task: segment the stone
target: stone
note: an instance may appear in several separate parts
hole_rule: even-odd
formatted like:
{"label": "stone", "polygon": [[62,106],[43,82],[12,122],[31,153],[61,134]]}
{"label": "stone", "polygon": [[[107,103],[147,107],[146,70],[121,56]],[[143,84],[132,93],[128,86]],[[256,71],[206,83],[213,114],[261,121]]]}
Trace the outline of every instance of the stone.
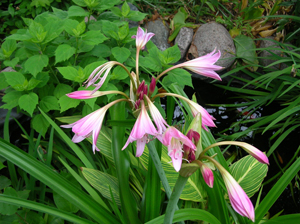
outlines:
{"label": "stone", "polygon": [[168,42],[169,32],[170,32],[168,27],[163,23],[161,19],[156,19],[158,20],[148,22],[145,26],[145,27],[147,30],[147,32],[151,32],[155,34],[151,39],[152,42],[157,46],[159,50],[163,51],[170,47],[170,45]]}
{"label": "stone", "polygon": [[[236,51],[234,43],[232,38],[229,33],[224,26],[215,22],[211,22],[200,26],[198,30],[196,31],[192,45],[192,47],[195,47],[197,51],[199,57],[207,54],[211,52],[215,49],[221,51],[221,57],[216,64],[225,68],[222,70],[229,68],[235,60],[235,55]],[[219,72],[223,70],[217,71]]]}
{"label": "stone", "polygon": [[[95,17],[92,15],[90,17],[90,21],[97,21]],[[84,19],[86,24],[88,21],[88,17],[86,16]]]}
{"label": "stone", "polygon": [[[266,66],[267,66],[273,63],[278,60],[276,60],[270,59],[271,56],[272,58],[272,53],[282,57],[286,57],[285,53],[279,50],[274,50],[266,51],[268,50],[263,50],[260,54],[260,61],[261,65]],[[280,46],[275,42],[271,40],[274,40],[274,37],[267,37],[262,40],[261,39],[260,48],[268,48],[268,47],[272,48],[276,48],[280,49]],[[283,69],[288,67],[286,64],[282,63],[271,66],[270,68],[275,69]],[[289,48],[287,49],[292,50],[292,48]],[[269,52],[273,52],[271,53]]]}
{"label": "stone", "polygon": [[192,41],[193,37],[193,29],[185,27],[181,28],[176,38],[175,39],[175,44],[177,44],[180,50],[181,54],[181,59],[183,59]]}

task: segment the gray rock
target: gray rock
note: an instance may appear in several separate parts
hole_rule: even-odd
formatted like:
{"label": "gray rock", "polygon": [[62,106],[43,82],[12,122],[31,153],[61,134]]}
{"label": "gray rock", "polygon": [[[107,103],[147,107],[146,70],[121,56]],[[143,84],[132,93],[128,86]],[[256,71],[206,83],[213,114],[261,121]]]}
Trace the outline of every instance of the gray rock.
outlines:
{"label": "gray rock", "polygon": [[170,45],[168,42],[169,32],[169,28],[166,26],[164,24],[161,19],[156,19],[158,20],[148,22],[145,27],[147,30],[147,32],[151,32],[155,34],[155,36],[151,38],[152,42],[157,46],[159,50],[163,51],[170,47]]}
{"label": "gray rock", "polygon": [[233,40],[228,32],[225,27],[219,24],[214,22],[210,22],[201,26],[196,32],[193,42],[192,46],[196,48],[199,57],[207,54],[211,52],[216,48],[216,49],[221,51],[221,57],[216,64],[225,68],[222,70],[229,68],[235,60],[235,55],[234,57],[236,51]]}
{"label": "gray rock", "polygon": [[[278,50],[274,50],[266,51],[268,50],[263,50],[260,54],[260,61],[261,65],[266,66],[267,66],[279,60],[273,60],[269,58],[273,56],[272,55],[272,53],[275,54],[281,57],[286,57],[286,56],[283,51]],[[260,48],[268,48],[268,47],[272,48],[276,48],[280,49],[280,46],[272,40],[274,40],[274,37],[267,37],[262,40],[260,44]],[[277,64],[270,67],[270,68],[275,69],[283,69],[288,67],[286,64],[282,63],[281,64]],[[292,48],[289,48],[289,50],[292,50]],[[269,52],[273,52],[271,53]]]}
{"label": "gray rock", "polygon": [[0,72],[16,72],[16,70],[15,70],[11,67],[7,67]]}
{"label": "gray rock", "polygon": [[[97,21],[95,17],[91,15],[90,17],[90,21]],[[84,19],[86,24],[88,21],[88,17],[86,16]]]}
{"label": "gray rock", "polygon": [[185,27],[184,27],[182,28],[181,28],[175,40],[175,44],[178,44],[179,50],[180,48],[181,55],[181,59],[184,58],[185,55],[192,41],[193,35],[193,29]]}
{"label": "gray rock", "polygon": [[[139,22],[135,21],[133,21],[126,19],[126,21],[128,21],[129,28],[136,27],[140,26],[139,25]],[[137,7],[131,3],[130,2],[126,3],[129,5],[131,11],[139,11]],[[121,10],[122,6],[122,5],[118,5],[118,6]]]}

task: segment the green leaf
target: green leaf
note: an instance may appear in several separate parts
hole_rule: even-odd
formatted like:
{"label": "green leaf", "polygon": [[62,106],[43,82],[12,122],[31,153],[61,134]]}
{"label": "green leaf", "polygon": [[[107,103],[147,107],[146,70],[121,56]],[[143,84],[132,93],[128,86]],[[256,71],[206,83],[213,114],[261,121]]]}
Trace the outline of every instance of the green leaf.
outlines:
{"label": "green leaf", "polygon": [[140,57],[139,60],[140,65],[147,68],[148,69],[152,70],[153,71],[158,72],[162,71],[162,66],[160,60],[156,59],[158,58],[148,57]]}
{"label": "green leaf", "polygon": [[59,98],[59,104],[61,108],[60,112],[63,112],[71,108],[75,108],[76,107],[80,104],[80,100],[71,98],[67,97],[69,96],[64,95]]}
{"label": "green leaf", "polygon": [[73,67],[70,66],[66,67],[57,67],[57,68],[64,78],[72,81],[76,81],[75,80],[78,75],[78,71]]}
{"label": "green leaf", "polygon": [[88,53],[90,54],[97,57],[103,57],[101,58],[109,57],[111,54],[110,46],[109,48],[108,46],[104,44],[100,44],[96,46]]}
{"label": "green leaf", "polygon": [[11,91],[7,93],[2,97],[2,101],[6,103],[7,104],[2,105],[0,108],[6,109],[10,109],[9,110],[19,105],[19,99],[22,95],[22,92],[17,91],[13,90],[14,91]]}
{"label": "green leaf", "polygon": [[85,17],[89,15],[89,13],[87,12],[82,8],[78,6],[71,6],[68,10],[68,17]]}
{"label": "green leaf", "polygon": [[122,17],[122,13],[119,7],[114,7],[110,9],[112,13],[119,17]]}
{"label": "green leaf", "polygon": [[[96,221],[100,220],[104,224],[115,223],[119,223],[119,221],[111,212],[107,210],[96,202],[83,191],[77,188],[69,181],[68,181],[48,166],[37,160],[23,151],[8,143],[2,139],[0,139],[0,156],[2,156],[14,164],[22,169],[26,172],[45,184],[56,192],[63,196],[72,203],[77,205],[81,210],[86,215]],[[34,202],[27,201],[23,200],[14,200],[13,203],[19,206],[26,207],[40,211],[49,213],[55,215],[68,218],[71,222],[80,223],[92,223],[76,216],[65,213],[55,208]],[[0,197],[1,202],[9,197]],[[5,201],[7,203],[12,202],[11,196],[10,199]],[[84,153],[82,156],[85,157]]]}
{"label": "green leaf", "polygon": [[31,117],[33,113],[33,112],[36,107],[36,106],[38,103],[38,97],[35,93],[31,92],[31,93],[23,95],[19,98],[19,104],[20,108],[24,110],[30,114]]}
{"label": "green leaf", "polygon": [[75,48],[67,44],[63,44],[58,46],[55,52],[55,64],[59,62],[67,60],[75,54],[76,50]]}
{"label": "green leaf", "polygon": [[[0,213],[4,215],[13,215],[18,210],[19,206],[12,205],[3,203],[0,203]],[[3,195],[18,197],[18,195],[15,189],[11,188],[12,187],[8,187],[4,189]]]}
{"label": "green leaf", "polygon": [[96,170],[83,167],[82,168],[82,174],[91,185],[102,194],[102,196],[112,201],[112,200],[110,192],[111,189],[112,194],[117,205],[120,206],[121,204],[119,194],[119,189],[118,182],[117,178],[113,176],[103,172]]}
{"label": "green leaf", "polygon": [[234,40],[236,48],[236,54],[238,58],[242,58],[244,62],[248,63],[256,64],[258,63],[256,54],[255,49],[256,51],[256,46],[253,39],[244,35],[240,35],[236,37],[235,36]]}
{"label": "green leaf", "polygon": [[[120,66],[116,66],[113,70],[113,71],[111,75],[111,79],[114,80],[112,79],[122,80],[127,78],[128,77],[128,73],[125,70],[125,69]],[[130,67],[126,67],[130,72],[131,68]]]}
{"label": "green leaf", "polygon": [[99,30],[94,30],[86,32],[83,36],[82,34],[82,38],[85,44],[92,45],[97,45],[103,42],[108,39],[108,38],[103,35]]}
{"label": "green leaf", "polygon": [[103,20],[102,23],[102,30],[105,35],[113,38],[116,40],[119,40],[118,31],[118,27],[115,23],[105,20]]}
{"label": "green leaf", "polygon": [[161,61],[166,65],[175,63],[180,60],[181,56],[180,50],[179,49],[177,45],[173,45],[175,46],[169,48],[162,52],[163,53],[158,55],[161,56]]}
{"label": "green leaf", "polygon": [[68,85],[60,83],[60,84],[57,85],[54,91],[54,95],[57,99],[62,98],[60,97],[68,93],[72,92],[72,87]]}
{"label": "green leaf", "polygon": [[123,5],[122,6],[122,13],[121,13],[123,17],[125,17],[129,14],[130,10],[130,8],[126,1],[125,1]]}
{"label": "green leaf", "polygon": [[231,174],[234,178],[244,190],[250,199],[259,189],[263,180],[267,174],[268,166],[259,162],[253,157],[249,155],[245,157],[236,162],[231,166],[230,167]]}
{"label": "green leaf", "polygon": [[40,133],[44,138],[45,136],[45,135],[50,125],[48,121],[44,118],[42,114],[37,114],[39,115],[35,115],[32,120],[31,123],[32,128],[38,133]]}
{"label": "green leaf", "polygon": [[118,62],[122,63],[126,61],[130,55],[131,53],[129,52],[131,51],[124,47],[114,47],[113,49],[112,47],[112,52],[113,56],[117,59]]}
{"label": "green leaf", "polygon": [[1,71],[0,76],[0,89],[2,89],[2,90],[9,86],[10,85],[6,82],[6,78],[3,71],[2,73]]}
{"label": "green leaf", "polygon": [[82,7],[86,7],[87,5],[85,0],[72,0],[75,4]]}
{"label": "green leaf", "polygon": [[176,83],[181,87],[183,88],[186,85],[192,87],[193,87],[191,75],[188,71],[185,70],[180,68],[176,68],[168,72],[166,76],[164,77],[162,82],[163,82],[164,85],[168,86],[174,83]]}
{"label": "green leaf", "polygon": [[43,70],[43,68],[47,66],[49,62],[49,59],[47,55],[34,55],[27,60],[24,65],[26,71],[30,72],[35,78],[37,74]]}
{"label": "green leaf", "polygon": [[44,31],[44,29],[43,25],[34,21],[32,21],[29,27],[29,32],[33,38],[32,37],[31,42],[35,43],[39,43],[43,42],[43,41],[45,38],[47,34],[48,33]]}
{"label": "green leaf", "polygon": [[51,110],[60,110],[59,104],[58,103],[58,99],[56,97],[52,96],[46,96],[44,97],[43,97],[39,104],[41,108],[44,112],[47,112]]}
{"label": "green leaf", "polygon": [[6,188],[11,185],[11,180],[9,179],[5,176],[0,176],[0,188],[1,192],[4,188]]}
{"label": "green leaf", "polygon": [[15,51],[17,47],[16,40],[11,39],[7,39],[2,43],[1,48],[1,49],[3,53],[6,58],[9,58],[14,51]]}
{"label": "green leaf", "polygon": [[129,32],[129,27],[128,23],[125,23],[124,25],[120,27],[118,33],[120,41],[121,40],[123,40],[128,36]]}
{"label": "green leaf", "polygon": [[23,85],[26,79],[25,79],[24,75],[18,72],[3,72],[4,75],[6,79],[6,82],[13,88],[17,90],[19,90],[15,88],[18,88],[19,85]]}
{"label": "green leaf", "polygon": [[50,4],[49,0],[32,0],[31,4],[30,5],[31,7],[34,6],[37,8],[40,6],[43,7],[50,6]]}
{"label": "green leaf", "polygon": [[26,90],[31,90],[38,86],[40,82],[41,83],[43,81],[36,79],[32,77],[29,81],[27,86]]}
{"label": "green leaf", "polygon": [[85,29],[86,29],[86,25],[84,20],[76,26],[76,30],[74,29],[73,28],[73,32],[77,38],[78,37],[83,33],[84,33]]}
{"label": "green leaf", "polygon": [[48,72],[42,72],[38,73],[35,79],[39,80],[41,82],[35,87],[40,88],[46,85],[47,84],[50,77]]}
{"label": "green leaf", "polygon": [[129,20],[136,21],[140,21],[144,19],[147,14],[139,12],[140,11],[130,11],[130,13],[125,17],[128,18]]}
{"label": "green leaf", "polygon": [[77,207],[73,204],[68,201],[60,195],[55,192],[53,193],[53,197],[56,207],[61,210],[68,212],[75,213],[79,210],[78,207]]}
{"label": "green leaf", "polygon": [[66,32],[71,35],[74,36],[74,34],[73,30],[77,31],[76,30],[76,28],[79,23],[78,21],[70,19],[66,19],[64,22],[64,25],[63,26]]}
{"label": "green leaf", "polygon": [[11,60],[5,60],[3,63],[4,65],[10,67],[15,68],[15,67],[19,61],[19,59],[20,58],[16,57]]}

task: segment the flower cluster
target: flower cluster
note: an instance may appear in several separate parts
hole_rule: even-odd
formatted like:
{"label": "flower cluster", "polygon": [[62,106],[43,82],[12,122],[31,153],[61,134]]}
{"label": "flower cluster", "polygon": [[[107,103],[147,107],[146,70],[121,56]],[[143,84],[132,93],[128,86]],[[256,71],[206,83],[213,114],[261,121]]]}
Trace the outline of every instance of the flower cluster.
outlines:
{"label": "flower cluster", "polygon": [[[172,93],[159,93],[153,96],[158,79],[173,69],[178,68],[185,68],[198,74],[219,80],[222,80],[215,71],[222,69],[222,67],[215,65],[221,55],[220,51],[214,51],[204,56],[195,59],[172,67],[166,70],[156,77],[153,77],[149,86],[144,81],[140,82],[138,66],[139,52],[144,49],[146,44],[155,34],[145,32],[139,27],[136,35],[132,36],[136,41],[137,52],[136,55],[136,72],[130,72],[123,64],[113,61],[105,63],[94,70],[85,83],[87,87],[90,86],[95,86],[94,91],[77,91],[66,95],[75,99],[88,99],[96,97],[100,97],[109,94],[121,94],[124,98],[116,100],[88,115],[73,124],[65,125],[61,126],[65,128],[71,128],[75,134],[72,140],[77,143],[90,136],[93,138],[93,151],[100,151],[97,147],[97,141],[106,112],[111,106],[122,101],[128,102],[134,114],[137,118],[129,136],[122,150],[123,150],[131,143],[136,141],[136,156],[138,157],[142,155],[147,142],[154,138],[156,138],[168,148],[168,154],[171,158],[175,170],[178,172],[182,169],[182,163],[197,163],[208,186],[213,187],[213,183],[214,179],[212,171],[207,164],[208,161],[214,164],[220,170],[229,193],[230,200],[233,207],[237,212],[254,220],[254,209],[248,197],[242,189],[224,168],[217,163],[214,159],[203,154],[212,147],[209,147],[203,151],[197,148],[201,143],[200,132],[190,129],[186,136],[174,127],[168,125],[153,102],[156,97],[167,96],[171,96],[179,98],[187,102],[191,110],[194,117],[201,117],[201,125],[203,129],[208,130],[207,127],[215,127],[214,118],[202,107],[198,104],[182,96]],[[124,92],[116,91],[99,91],[113,66],[121,66],[127,72],[130,79],[130,93],[128,97]],[[268,163],[267,157],[257,149],[244,143],[239,145],[261,162]]]}

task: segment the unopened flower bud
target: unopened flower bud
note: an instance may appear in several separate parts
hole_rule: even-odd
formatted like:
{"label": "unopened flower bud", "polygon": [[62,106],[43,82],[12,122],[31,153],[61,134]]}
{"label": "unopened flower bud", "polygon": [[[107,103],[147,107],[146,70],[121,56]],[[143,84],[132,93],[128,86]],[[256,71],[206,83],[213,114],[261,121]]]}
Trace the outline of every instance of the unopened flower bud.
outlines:
{"label": "unopened flower bud", "polygon": [[154,92],[156,85],[156,80],[153,76],[150,84],[149,91],[151,94]]}
{"label": "unopened flower bud", "polygon": [[137,95],[138,97],[140,93],[144,91],[144,89],[145,81],[143,80],[140,84],[137,90]]}
{"label": "unopened flower bud", "polygon": [[148,92],[148,87],[146,83],[144,86],[144,90],[143,91],[146,96]]}

